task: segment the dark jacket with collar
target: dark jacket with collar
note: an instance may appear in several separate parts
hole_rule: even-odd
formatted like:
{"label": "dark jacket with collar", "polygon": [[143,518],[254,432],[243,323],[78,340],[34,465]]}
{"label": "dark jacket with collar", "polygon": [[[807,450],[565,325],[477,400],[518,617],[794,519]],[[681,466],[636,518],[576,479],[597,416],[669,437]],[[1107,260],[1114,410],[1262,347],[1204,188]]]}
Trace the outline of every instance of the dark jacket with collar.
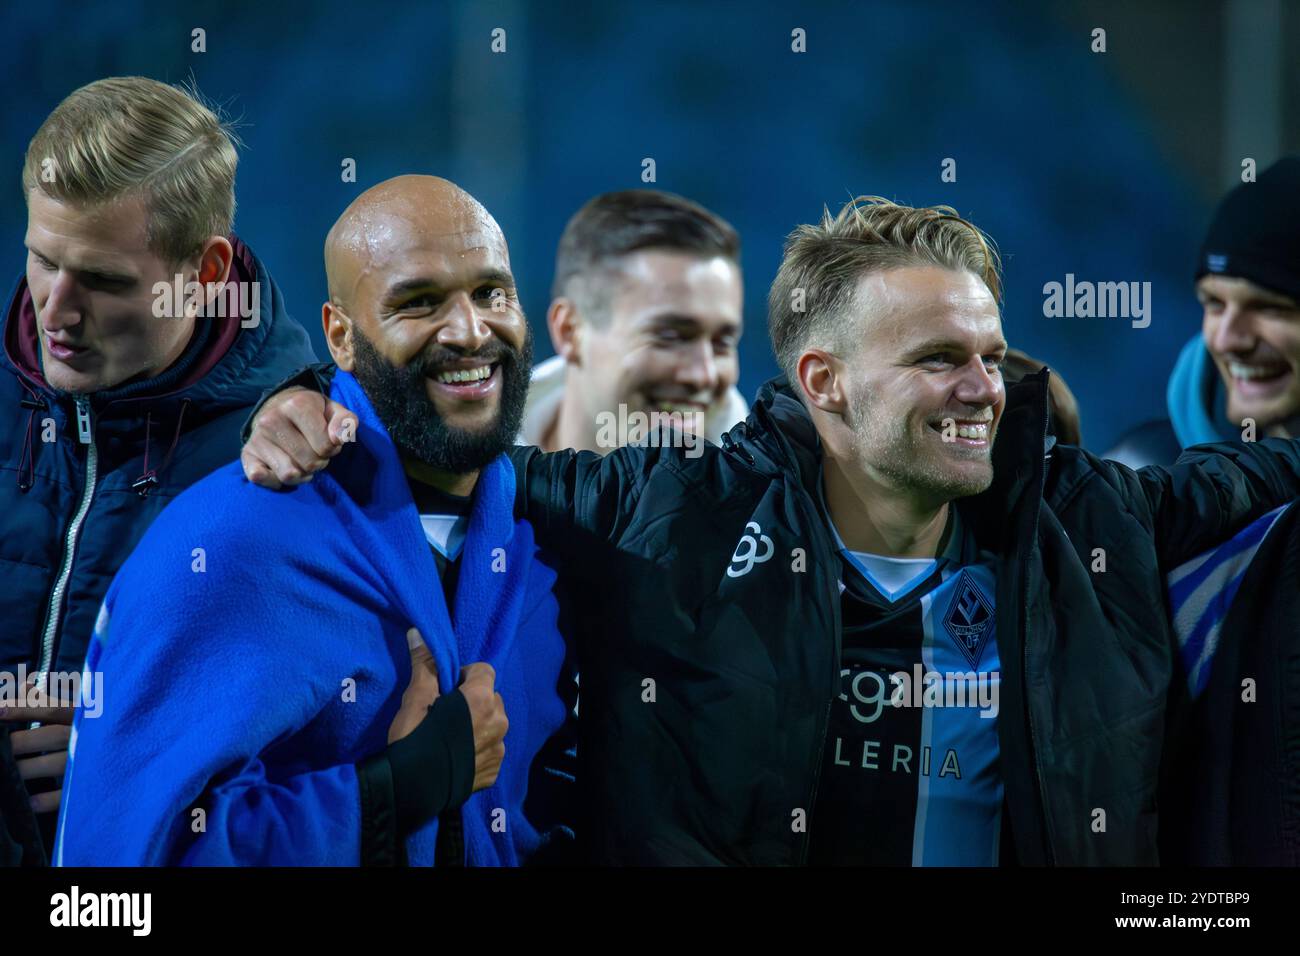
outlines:
{"label": "dark jacket with collar", "polygon": [[[518,448],[512,453],[519,476],[517,510],[529,518],[561,577],[561,628],[577,645],[581,678],[579,774],[585,805],[578,839],[593,862],[676,864],[798,864],[806,859],[831,700],[840,688],[839,558],[814,499],[821,449],[810,418],[785,381],[763,387],[748,419],[694,458],[681,448],[624,448],[607,455]],[[1175,647],[1165,607],[1163,574],[1300,492],[1300,450],[1282,440],[1190,450],[1175,467],[1133,471],[1047,439],[1047,372],[1012,386],[993,452],[995,479],[988,491],[957,503],[980,545],[997,555],[997,640],[1003,668],[998,726],[1012,854],[1027,866],[1158,863],[1156,803]]]}
{"label": "dark jacket with collar", "polygon": [[114,574],[157,514],[179,493],[219,466],[238,458],[242,420],[266,389],[314,358],[308,335],[287,313],[282,295],[266,269],[241,240],[233,239],[235,253],[230,280],[243,295],[258,282],[258,323],[237,318],[199,319],[203,345],[190,349],[177,366],[155,378],[95,394],[80,403],[89,416],[86,428],[78,429],[78,402],[49,388],[42,375],[32,302],[24,278],[18,284],[5,315],[0,363],[0,407],[7,409],[0,431],[0,597],[0,671],[18,668],[80,672],[102,598]]}

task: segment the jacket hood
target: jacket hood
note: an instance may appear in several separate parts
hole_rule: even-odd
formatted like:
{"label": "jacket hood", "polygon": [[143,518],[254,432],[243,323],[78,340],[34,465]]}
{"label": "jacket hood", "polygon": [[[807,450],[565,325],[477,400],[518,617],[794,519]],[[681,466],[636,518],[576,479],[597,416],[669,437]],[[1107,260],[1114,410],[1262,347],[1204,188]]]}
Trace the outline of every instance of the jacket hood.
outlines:
{"label": "jacket hood", "polygon": [[1180,353],[1167,387],[1166,400],[1171,423],[1179,442],[1184,448],[1192,445],[1239,439],[1239,435],[1226,427],[1226,398],[1221,378],[1205,346],[1202,336],[1198,334],[1184,345]]}
{"label": "jacket hood", "polygon": [[[565,364],[561,356],[554,356],[536,365],[533,369],[521,429],[516,443],[526,445],[539,445],[558,415],[564,394]],[[705,438],[716,444],[720,443],[723,434],[747,416],[748,406],[738,389],[733,386],[727,393],[715,414],[706,421]]]}
{"label": "jacket hood", "polygon": [[[215,411],[254,404],[262,393],[302,364],[303,355],[312,356],[305,332],[288,317],[282,295],[263,264],[242,240],[231,236],[234,253],[229,281],[231,301],[251,306],[256,303],[256,322],[236,316],[198,320],[210,324],[210,328],[196,327],[197,353],[186,355],[177,365],[153,379],[130,382],[92,395],[92,403],[100,409],[109,404],[160,399],[188,400]],[[7,309],[4,324],[4,358],[29,391],[57,399],[57,394],[44,379],[31,294],[24,275],[18,280]]]}

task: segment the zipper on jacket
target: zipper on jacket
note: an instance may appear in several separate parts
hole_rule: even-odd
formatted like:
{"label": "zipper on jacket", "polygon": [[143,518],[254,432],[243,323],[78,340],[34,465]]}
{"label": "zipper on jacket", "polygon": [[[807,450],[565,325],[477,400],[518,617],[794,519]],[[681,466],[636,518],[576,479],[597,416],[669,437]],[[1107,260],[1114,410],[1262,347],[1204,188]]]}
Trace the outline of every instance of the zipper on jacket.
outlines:
{"label": "zipper on jacket", "polygon": [[[839,575],[833,573],[830,577],[830,585],[834,649],[831,687],[818,736],[819,743],[813,779],[806,812],[805,824],[806,828],[799,858],[800,865],[807,865],[811,847],[811,830],[816,798],[823,769],[825,752],[834,702],[841,689],[842,630],[840,600],[837,586]],[[819,538],[825,535],[824,546],[829,547],[829,538],[821,524],[822,519],[815,505],[811,506],[813,521],[810,527],[818,529],[815,533]],[[832,567],[836,567],[840,556],[830,547],[829,552],[833,559]]]}
{"label": "zipper on jacket", "polygon": [[85,397],[77,397],[75,401],[79,443],[88,445],[85,484],[79,506],[65,534],[62,562],[48,605],[37,679],[43,681],[52,663],[61,617],[61,610],[76,551],[79,533],[87,515],[94,492],[97,478],[97,450],[94,440],[89,399]]}
{"label": "zipper on jacket", "polygon": [[90,411],[88,400],[84,398],[77,398],[76,403],[76,415],[78,431],[78,439],[81,444],[92,444],[93,440]]}
{"label": "zipper on jacket", "polygon": [[[822,773],[826,746],[832,709],[838,689],[833,683],[831,694],[828,698],[819,733],[819,745],[805,822],[806,830],[800,855],[800,865],[807,865],[811,847],[811,830],[814,807]],[[841,639],[837,613],[834,626],[836,647],[834,676],[837,682],[841,680],[839,660],[841,655],[840,643]],[[835,599],[837,605],[839,599],[838,594]]]}
{"label": "zipper on jacket", "polygon": [[1028,648],[1030,632],[1030,619],[1027,606],[1028,597],[1027,568],[1022,568],[1022,612],[1024,619],[1022,649],[1022,670],[1025,675],[1024,683],[1026,690],[1025,696],[1027,723],[1029,734],[1030,749],[1043,817],[1044,841],[1048,865],[1055,865],[1048,814],[1047,796],[1046,789],[1041,773],[1037,741],[1034,724],[1033,709],[1027,692],[1028,684]]}
{"label": "zipper on jacket", "polygon": [[[1042,817],[1044,845],[1048,866],[1055,866],[1055,858],[1052,843],[1046,787],[1041,774],[1041,765],[1034,725],[1033,709],[1028,690],[1030,616],[1028,608],[1029,590],[1029,556],[1033,546],[1033,535],[1021,549],[1021,613],[1023,617],[1022,658],[1022,680],[1025,691],[1024,696],[1030,747],[1030,753],[1039,794]],[[1040,471],[1038,492],[1034,501],[1035,512],[1033,521],[1037,524],[1037,508],[1041,505],[1046,478],[1047,461],[1043,461]],[[1046,438],[1046,428],[1044,428],[1044,442]]]}

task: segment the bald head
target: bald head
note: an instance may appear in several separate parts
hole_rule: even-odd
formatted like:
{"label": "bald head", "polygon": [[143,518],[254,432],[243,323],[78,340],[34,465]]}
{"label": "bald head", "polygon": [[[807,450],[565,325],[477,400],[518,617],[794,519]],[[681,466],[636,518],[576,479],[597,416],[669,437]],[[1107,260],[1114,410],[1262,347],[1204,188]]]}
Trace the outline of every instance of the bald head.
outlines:
{"label": "bald head", "polygon": [[321,308],[326,344],[340,370],[354,375],[407,462],[434,470],[418,480],[439,482],[438,474],[455,476],[453,485],[437,485],[456,494],[469,494],[479,469],[512,445],[518,430],[527,393],[531,363],[531,337],[509,266],[508,249],[500,228],[481,204],[454,184],[436,177],[409,175],[388,180],[362,193],[342,214],[326,238],[325,255],[330,297]]}
{"label": "bald head", "polygon": [[423,175],[404,175],[381,182],[362,193],[344,210],[327,235],[324,254],[330,300],[349,313],[366,297],[359,294],[364,287],[401,269],[414,253],[436,250],[451,257],[469,250],[494,249],[509,267],[505,240],[497,223],[477,200],[454,183],[438,177]]}

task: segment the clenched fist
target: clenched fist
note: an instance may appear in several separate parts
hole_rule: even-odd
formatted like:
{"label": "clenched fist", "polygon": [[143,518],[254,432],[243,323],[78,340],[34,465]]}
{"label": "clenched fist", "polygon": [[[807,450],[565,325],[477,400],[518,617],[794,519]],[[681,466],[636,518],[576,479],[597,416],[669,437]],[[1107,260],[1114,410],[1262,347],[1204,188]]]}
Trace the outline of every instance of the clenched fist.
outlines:
{"label": "clenched fist", "polygon": [[[485,661],[463,667],[458,691],[464,697],[469,711],[474,737],[475,759],[474,791],[490,787],[496,780],[504,759],[505,749],[504,740],[509,724],[502,696],[495,691],[495,670]],[[440,694],[436,664],[418,629],[412,628],[406,633],[411,653],[411,677],[388,733],[388,744],[406,737],[420,724]]]}
{"label": "clenched fist", "polygon": [[280,392],[268,399],[254,420],[249,439],[241,451],[241,464],[248,479],[255,484],[277,490],[286,485],[296,485],[308,480],[341,450],[344,444],[356,438],[357,419],[353,413],[327,397],[307,388],[293,387]]}

